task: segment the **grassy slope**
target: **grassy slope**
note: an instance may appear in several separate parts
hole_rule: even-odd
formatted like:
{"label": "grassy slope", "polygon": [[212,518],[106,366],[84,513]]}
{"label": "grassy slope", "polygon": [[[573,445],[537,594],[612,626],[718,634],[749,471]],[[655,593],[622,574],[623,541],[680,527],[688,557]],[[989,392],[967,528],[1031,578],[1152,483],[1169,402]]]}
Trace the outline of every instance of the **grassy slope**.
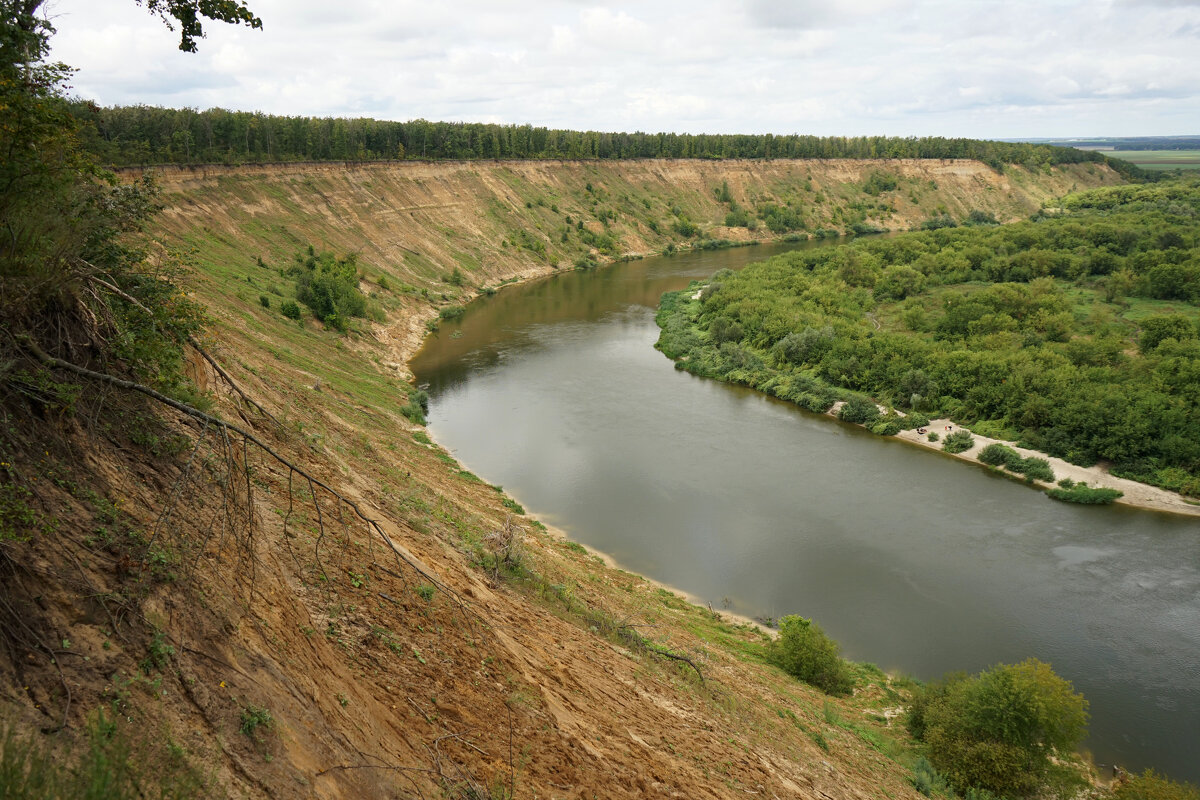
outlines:
{"label": "grassy slope", "polygon": [[[517,516],[528,537],[520,569],[489,570],[489,537],[512,514],[501,493],[466,473],[397,411],[407,394],[405,361],[439,306],[464,301],[484,286],[545,273],[585,252],[574,229],[566,246],[557,237],[567,214],[602,232],[591,204],[616,209],[620,252],[658,250],[671,240],[648,226],[668,230],[673,204],[706,227],[725,215],[711,190],[727,179],[736,198],[794,196],[814,223],[831,221],[876,164],[639,162],[632,164],[407,165],[359,170],[281,168],[167,176],[162,235],[169,245],[193,248],[197,294],[213,311],[211,349],[250,393],[282,419],[280,430],[243,411],[267,442],[364,507],[392,540],[425,566],[425,577],[390,557],[362,525],[346,523],[348,509],[322,502],[323,536],[308,487],[275,462],[252,451],[254,539],[210,538],[194,579],[181,589],[161,584],[138,601],[143,614],[175,644],[169,667],[151,680],[137,668],[154,646],[147,628],[105,645],[106,621],[77,611],[69,592],[56,594],[54,630],[88,659],[68,659],[76,716],[117,703],[137,728],[162,727],[213,779],[236,796],[365,797],[478,791],[531,797],[776,795],[809,797],[916,796],[906,780],[904,734],[882,711],[900,705],[902,686],[865,666],[856,697],[831,701],[763,664],[758,629],[726,620],[602,562]],[[1073,185],[1114,180],[1097,169],[999,178],[978,164],[894,164],[908,182],[891,225],[914,223],[944,206],[958,214],[977,207],[1009,220]],[[290,285],[277,271],[306,243],[359,253],[385,321],[342,336],[284,319],[277,310]],[[155,525],[182,461],[147,451],[144,436],[128,447],[96,450],[76,468],[103,477],[101,500],[122,503],[131,527]],[[29,696],[7,696],[5,705],[31,726],[56,697],[53,668],[47,666]],[[204,491],[182,494],[178,536],[199,535],[221,507]],[[275,723],[258,743],[242,733],[247,707],[268,709]],[[225,417],[238,419],[232,395],[198,364]],[[686,654],[702,669],[703,685],[688,666],[654,656],[653,647]],[[545,236],[547,259],[519,246],[522,230]],[[97,509],[78,502],[71,525],[94,526]],[[457,265],[469,278],[462,288],[441,279]],[[10,686],[31,680],[13,661]]]}

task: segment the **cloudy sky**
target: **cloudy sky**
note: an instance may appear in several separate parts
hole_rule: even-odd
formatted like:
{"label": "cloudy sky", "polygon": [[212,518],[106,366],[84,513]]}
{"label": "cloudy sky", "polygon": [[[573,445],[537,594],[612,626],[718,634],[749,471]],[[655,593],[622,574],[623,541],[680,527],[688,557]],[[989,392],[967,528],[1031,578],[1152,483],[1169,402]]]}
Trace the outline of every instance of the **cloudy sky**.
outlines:
{"label": "cloudy sky", "polygon": [[48,0],[47,8],[56,28],[54,57],[78,68],[72,91],[103,103],[266,111],[275,114],[522,123],[579,129],[707,132],[922,135],[1020,137],[1200,135],[1200,0],[850,0],[675,0],[589,2],[576,0],[248,0],[265,25],[261,31],[209,22],[197,55],[177,51],[178,38],[132,0]]}

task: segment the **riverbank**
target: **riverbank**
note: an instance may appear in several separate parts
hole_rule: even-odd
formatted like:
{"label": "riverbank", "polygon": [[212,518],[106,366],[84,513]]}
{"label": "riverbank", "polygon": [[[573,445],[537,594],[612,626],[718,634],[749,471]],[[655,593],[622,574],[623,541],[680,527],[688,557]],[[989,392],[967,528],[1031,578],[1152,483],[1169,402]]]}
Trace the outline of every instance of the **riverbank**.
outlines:
{"label": "riverbank", "polygon": [[[1147,698],[1134,682],[1172,686],[1169,665],[1144,646],[1172,648],[1174,620],[1194,618],[1195,572],[1174,566],[1196,563],[1195,518],[1055,503],[1016,483],[825,418],[764,394],[691,376],[648,347],[657,334],[650,307],[662,292],[683,288],[691,278],[738,266],[751,252],[727,251],[637,262],[518,287],[478,305],[440,331],[412,365],[431,400],[430,432],[483,480],[504,485],[531,512],[635,572],[690,591],[693,597],[761,619],[795,612],[814,619],[844,646],[847,657],[930,680],[949,670],[974,670],[1035,656],[1067,675],[1094,704],[1095,740],[1089,745],[1102,763],[1181,769],[1175,741],[1189,723],[1158,708],[1172,700],[1185,709],[1187,691],[1172,689]],[[1115,656],[1133,667],[1114,677],[1096,666]],[[1132,736],[1147,744],[1132,749],[1122,744]]]}
{"label": "riverbank", "polygon": [[946,418],[930,420],[927,431],[939,434],[939,442],[930,442],[928,434],[921,434],[914,430],[904,430],[895,435],[897,439],[993,470],[1042,490],[1054,489],[1055,483],[1026,479],[1022,476],[982,464],[978,459],[979,453],[988,445],[998,443],[1011,448],[1024,457],[1037,457],[1048,461],[1057,481],[1066,477],[1076,483],[1086,482],[1091,488],[1108,488],[1120,491],[1124,494],[1112,502],[1116,504],[1147,510],[1200,517],[1200,504],[1191,503],[1178,494],[1156,487],[1112,475],[1101,466],[1083,467],[1043,453],[1018,446],[1013,442],[991,438],[972,432],[975,443],[969,450],[951,455],[942,449],[947,429],[969,430]]}

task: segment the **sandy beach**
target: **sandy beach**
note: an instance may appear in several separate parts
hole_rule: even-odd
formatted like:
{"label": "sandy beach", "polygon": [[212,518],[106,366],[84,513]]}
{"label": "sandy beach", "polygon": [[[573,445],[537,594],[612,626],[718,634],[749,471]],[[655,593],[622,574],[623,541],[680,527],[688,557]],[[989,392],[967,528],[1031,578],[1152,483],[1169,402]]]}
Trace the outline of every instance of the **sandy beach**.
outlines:
{"label": "sandy beach", "polygon": [[[975,442],[973,448],[958,454],[949,454],[942,451],[942,444],[950,426],[953,430],[965,429],[948,419],[932,419],[926,429],[929,433],[937,433],[940,441],[930,442],[927,434],[920,434],[915,430],[905,430],[896,434],[896,438],[979,465],[978,456],[981,450],[990,444],[998,442],[1015,450],[1023,457],[1040,457],[1049,462],[1057,480],[1068,478],[1076,482],[1086,482],[1088,486],[1117,489],[1125,494],[1113,503],[1158,511],[1195,516],[1200,516],[1200,504],[1190,503],[1179,494],[1142,483],[1113,476],[1100,466],[1082,467],[1039,452],[1020,447],[1011,442],[991,438],[972,432]],[[1053,484],[1035,480],[1031,483],[1040,489],[1053,488]],[[1024,483],[1026,479],[1003,470],[999,470]]]}

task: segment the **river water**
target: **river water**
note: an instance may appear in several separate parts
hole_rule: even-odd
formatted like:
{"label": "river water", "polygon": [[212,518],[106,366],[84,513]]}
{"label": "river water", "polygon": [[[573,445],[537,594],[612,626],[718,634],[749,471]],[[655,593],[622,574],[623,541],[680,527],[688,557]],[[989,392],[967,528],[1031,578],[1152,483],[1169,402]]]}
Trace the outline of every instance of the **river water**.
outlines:
{"label": "river water", "polygon": [[501,485],[539,518],[637,572],[752,618],[797,613],[813,618],[843,645],[845,656],[925,679],[1038,657],[1074,683],[1092,704],[1089,748],[1097,762],[1139,770],[1150,765],[1176,778],[1200,782],[1200,522],[1123,508],[1070,506],[980,468],[817,415],[745,389],[690,376],[655,350],[654,308],[661,294],[726,267],[736,269],[781,249],[760,247],[646,259],[586,273],[572,272],[506,290],[471,305],[463,319],[432,336],[410,366],[431,396],[430,429],[434,437],[483,480]]}

